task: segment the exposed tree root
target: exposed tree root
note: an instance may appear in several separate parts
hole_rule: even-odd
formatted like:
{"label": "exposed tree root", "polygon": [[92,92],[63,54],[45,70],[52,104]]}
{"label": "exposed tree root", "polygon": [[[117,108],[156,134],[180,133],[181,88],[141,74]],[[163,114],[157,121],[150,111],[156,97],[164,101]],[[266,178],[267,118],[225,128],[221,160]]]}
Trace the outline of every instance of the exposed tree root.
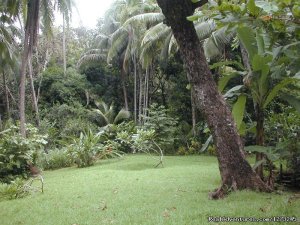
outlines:
{"label": "exposed tree root", "polygon": [[232,178],[227,180],[232,182],[231,183],[229,186],[228,182],[226,183],[228,184],[224,183],[219,188],[214,190],[214,191],[209,193],[209,198],[214,200],[221,199],[227,196],[230,192],[234,191],[247,189],[250,190],[265,192],[269,193],[273,191],[273,188],[264,183],[255,173],[254,175],[251,180],[249,177],[249,182],[248,182],[244,184],[238,184],[234,178],[233,177]]}

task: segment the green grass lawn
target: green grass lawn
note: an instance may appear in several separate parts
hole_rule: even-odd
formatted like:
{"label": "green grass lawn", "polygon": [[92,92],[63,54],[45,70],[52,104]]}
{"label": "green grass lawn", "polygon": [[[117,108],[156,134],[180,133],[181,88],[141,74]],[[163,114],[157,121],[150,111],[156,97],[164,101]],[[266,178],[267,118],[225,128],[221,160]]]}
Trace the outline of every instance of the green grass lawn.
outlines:
{"label": "green grass lawn", "polygon": [[[165,157],[163,168],[153,168],[156,163],[151,157],[143,155],[130,155],[120,160],[116,159],[99,162],[95,166],[83,169],[69,168],[44,172],[45,184],[45,193],[35,193],[22,199],[0,201],[0,225],[18,225],[22,224],[31,225],[89,225],[118,224],[122,225],[131,224],[176,224],[181,225],[200,224],[229,224],[259,224],[251,222],[246,223],[232,222],[208,222],[208,216],[249,217],[263,218],[274,216],[297,216],[300,220],[300,200],[288,201],[290,196],[296,193],[274,194],[258,193],[247,191],[232,193],[225,199],[216,201],[208,199],[208,193],[220,185],[220,177],[216,158],[207,156],[174,157],[176,156]],[[260,223],[263,224],[300,224],[300,221],[289,223]]]}

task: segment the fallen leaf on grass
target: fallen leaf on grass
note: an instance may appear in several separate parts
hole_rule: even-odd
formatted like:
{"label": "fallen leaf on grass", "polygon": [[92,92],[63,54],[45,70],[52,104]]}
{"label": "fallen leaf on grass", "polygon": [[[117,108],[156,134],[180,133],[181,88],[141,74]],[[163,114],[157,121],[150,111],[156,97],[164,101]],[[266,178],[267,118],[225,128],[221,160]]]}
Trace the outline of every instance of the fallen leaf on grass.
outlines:
{"label": "fallen leaf on grass", "polygon": [[105,201],[102,201],[100,207],[99,205],[99,209],[103,211],[107,209],[107,205]]}
{"label": "fallen leaf on grass", "polygon": [[169,211],[165,210],[163,213],[163,217],[168,218],[170,217]]}
{"label": "fallen leaf on grass", "polygon": [[270,211],[271,207],[271,205],[267,205],[267,206],[259,208],[259,210],[263,212],[267,212]]}

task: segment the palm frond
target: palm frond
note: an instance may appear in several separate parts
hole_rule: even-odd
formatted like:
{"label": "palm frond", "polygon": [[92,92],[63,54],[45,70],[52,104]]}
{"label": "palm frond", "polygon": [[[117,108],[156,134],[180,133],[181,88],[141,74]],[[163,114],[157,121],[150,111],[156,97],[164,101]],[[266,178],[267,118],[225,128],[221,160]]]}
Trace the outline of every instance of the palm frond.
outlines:
{"label": "palm frond", "polygon": [[171,39],[173,36],[172,32],[170,32],[166,38],[162,46],[161,52],[160,55],[160,61],[161,59],[164,64],[167,60],[169,55],[169,46]]}
{"label": "palm frond", "polygon": [[109,49],[107,59],[108,63],[115,57],[121,53],[126,47],[128,42],[128,35],[127,33],[123,33],[116,39],[111,44],[111,48]]}
{"label": "palm frond", "polygon": [[109,124],[109,120],[105,114],[100,110],[98,109],[94,109],[94,113],[95,111],[99,117],[100,115],[100,117],[105,123],[105,125]]}
{"label": "palm frond", "polygon": [[198,38],[201,40],[203,40],[207,38],[216,30],[216,26],[213,20],[208,20],[203,22],[195,24],[195,28],[197,32]]}
{"label": "palm frond", "polygon": [[52,35],[52,30],[54,19],[54,7],[51,1],[46,0],[42,0],[41,5],[41,14],[42,20],[43,30],[46,35],[46,36],[51,37]]}
{"label": "palm frond", "polygon": [[164,18],[164,15],[161,13],[146,13],[137,15],[131,17],[127,20],[125,22],[123,25],[123,26],[127,26],[128,24],[135,23],[147,24],[152,25],[162,22]]}
{"label": "palm frond", "polygon": [[130,112],[124,109],[121,109],[118,113],[113,122],[115,124],[122,122],[122,121],[130,118]]}
{"label": "palm frond", "polygon": [[77,68],[79,68],[84,64],[91,62],[104,61],[106,60],[106,54],[102,53],[103,54],[91,53],[90,54],[86,54],[81,57],[77,63]]}
{"label": "palm frond", "polygon": [[234,36],[234,34],[232,33],[228,33],[226,32],[227,28],[225,27],[222,28],[217,30],[213,32],[211,36],[207,39],[205,40],[203,45],[206,58],[210,59],[222,54],[222,51],[225,46],[225,45],[229,44]]}
{"label": "palm frond", "polygon": [[155,42],[156,41],[164,38],[171,32],[171,28],[167,26],[161,22],[161,23],[158,24],[152,27],[148,30],[146,32],[143,38],[141,44],[143,48],[147,43],[151,42]]}

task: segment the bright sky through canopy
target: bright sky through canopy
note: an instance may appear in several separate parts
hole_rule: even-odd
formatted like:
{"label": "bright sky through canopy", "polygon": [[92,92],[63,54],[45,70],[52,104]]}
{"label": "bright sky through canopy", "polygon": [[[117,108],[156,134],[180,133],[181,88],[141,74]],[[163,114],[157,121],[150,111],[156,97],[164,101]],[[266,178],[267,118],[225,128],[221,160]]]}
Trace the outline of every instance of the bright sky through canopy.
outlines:
{"label": "bright sky through canopy", "polygon": [[[71,26],[73,27],[77,27],[82,25],[88,28],[95,28],[98,19],[105,16],[104,15],[105,13],[113,2],[115,0],[75,0],[75,1],[78,11],[78,13],[74,7],[72,14],[72,19]],[[62,21],[61,14],[57,20],[57,24],[62,24]]]}

